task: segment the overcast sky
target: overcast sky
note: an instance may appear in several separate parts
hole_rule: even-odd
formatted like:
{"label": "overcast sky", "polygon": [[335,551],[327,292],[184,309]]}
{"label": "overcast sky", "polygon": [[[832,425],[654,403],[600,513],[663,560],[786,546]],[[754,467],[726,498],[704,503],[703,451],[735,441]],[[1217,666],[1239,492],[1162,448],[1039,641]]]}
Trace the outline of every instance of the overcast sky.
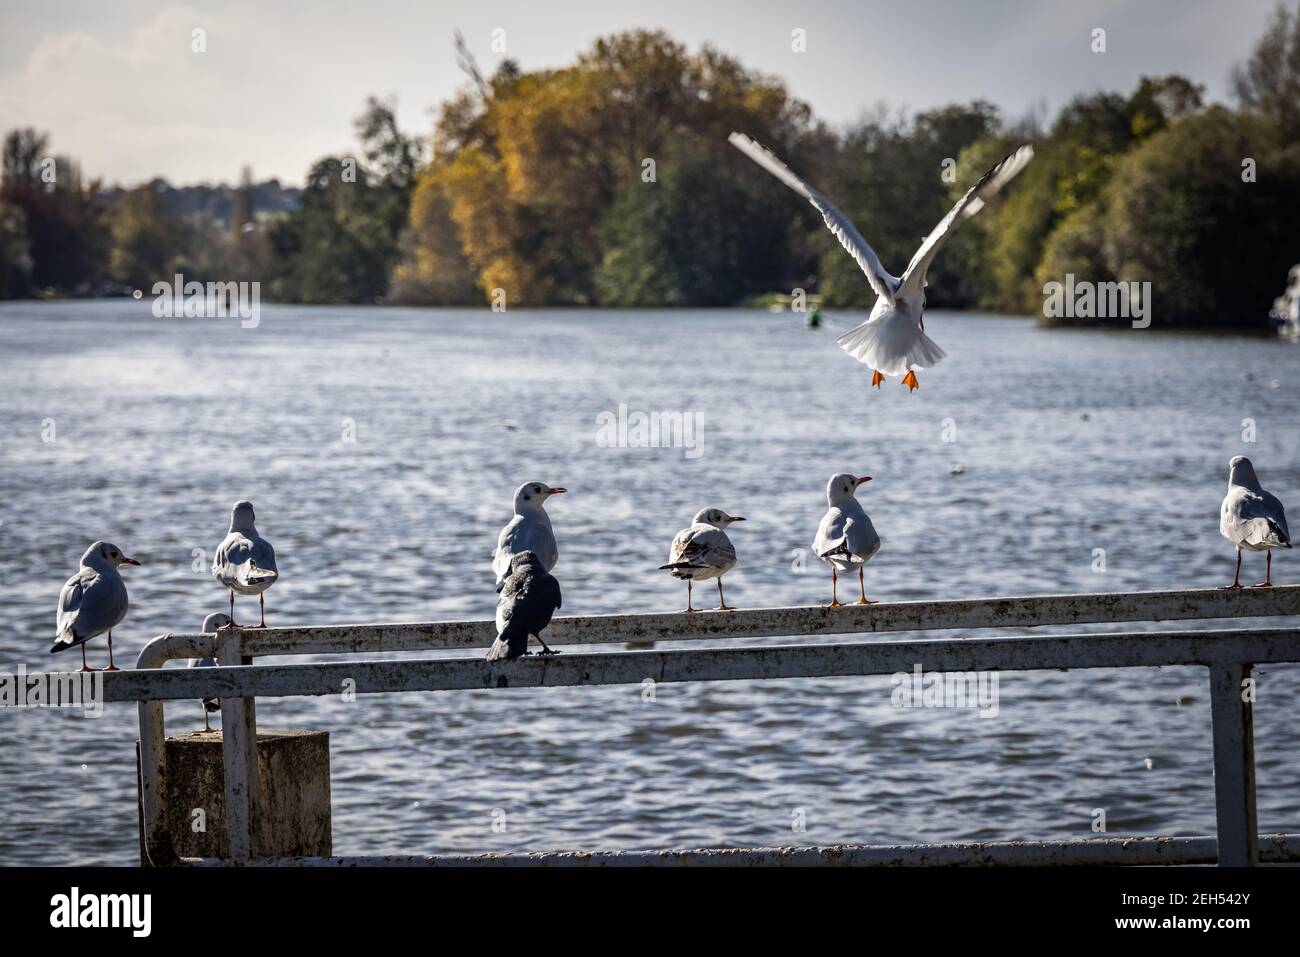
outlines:
{"label": "overcast sky", "polygon": [[[80,158],[87,174],[130,184],[161,174],[173,182],[234,181],[246,162],[257,176],[299,184],[314,158],[351,149],[351,123],[370,94],[398,97],[400,120],[413,133],[431,129],[430,109],[464,83],[452,52],[452,30],[461,28],[486,71],[507,55],[527,69],[567,64],[597,36],[634,27],[663,28],[693,49],[708,41],[749,66],[782,78],[821,117],[837,125],[850,122],[876,103],[915,109],[985,97],[1016,117],[1041,103],[1053,112],[1074,94],[1102,89],[1129,92],[1142,74],[1179,72],[1205,85],[1211,99],[1227,99],[1227,75],[1261,33],[1275,0],[600,0],[350,0],[229,0],[219,3],[143,0],[0,0],[0,129],[29,124],[52,133],[53,150]],[[1107,30],[1107,53],[1091,52],[1091,32],[1098,26]],[[506,54],[491,52],[492,29],[505,29]],[[194,28],[206,30],[207,52],[190,52]],[[807,52],[792,52],[791,31],[806,30]]]}

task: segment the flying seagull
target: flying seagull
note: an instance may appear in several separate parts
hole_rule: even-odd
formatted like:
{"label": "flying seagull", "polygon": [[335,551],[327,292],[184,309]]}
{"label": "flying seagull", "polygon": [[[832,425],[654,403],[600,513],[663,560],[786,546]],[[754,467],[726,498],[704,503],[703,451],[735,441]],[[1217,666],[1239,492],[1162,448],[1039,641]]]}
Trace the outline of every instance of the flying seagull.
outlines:
{"label": "flying seagull", "polygon": [[565,488],[551,486],[538,482],[526,482],[515,491],[513,502],[514,516],[501,532],[493,559],[493,569],[498,590],[508,574],[512,557],[524,551],[533,551],[547,572],[554,568],[558,560],[558,550],[549,517],[544,508],[544,503],[550,496],[566,492]]}
{"label": "flying seagull", "polygon": [[1271,550],[1277,547],[1292,548],[1283,506],[1276,497],[1261,487],[1251,461],[1242,455],[1230,459],[1228,491],[1222,504],[1220,529],[1223,536],[1237,547],[1236,573],[1231,588],[1242,588],[1239,579],[1243,549],[1266,552],[1266,578],[1255,587],[1271,586]]}
{"label": "flying seagull", "polygon": [[556,654],[541,637],[541,632],[550,622],[554,611],[561,607],[561,593],[558,581],[547,570],[538,556],[529,550],[512,556],[500,592],[496,615],[498,637],[486,656],[487,661],[515,659],[525,655],[530,634],[538,639],[543,649],[540,654],[547,655]]}
{"label": "flying seagull", "polygon": [[841,473],[832,476],[827,485],[826,496],[828,508],[818,528],[813,547],[817,556],[832,566],[832,601],[828,607],[840,607],[836,592],[838,573],[858,570],[861,596],[857,604],[872,604],[865,594],[864,565],[880,550],[881,541],[869,518],[855,496],[856,489],[872,479],[868,476],[855,476],[849,473]]}
{"label": "flying seagull", "polygon": [[904,375],[903,383],[912,392],[919,386],[914,370],[930,367],[946,357],[944,352],[924,331],[923,317],[927,271],[942,241],[964,220],[980,211],[987,200],[998,192],[1027,166],[1033,155],[1033,147],[1025,144],[1002,160],[969,189],[923,241],[900,279],[887,272],[874,252],[847,217],[826,198],[793,173],[778,157],[749,137],[733,131],[728,141],[812,204],[822,214],[825,223],[863,271],[878,298],[868,320],[838,338],[841,349],[873,368],[872,386],[879,387],[886,375]]}
{"label": "flying seagull", "polygon": [[212,570],[214,576],[230,592],[229,621],[224,627],[236,627],[233,618],[235,594],[258,595],[261,614],[259,628],[266,628],[264,613],[264,592],[279,579],[273,547],[256,530],[254,509],[249,501],[238,501],[233,506],[228,534],[218,547],[213,559]]}
{"label": "flying seagull", "polygon": [[57,637],[49,652],[56,653],[75,646],[81,646],[83,661],[82,671],[91,671],[85,658],[85,642],[107,631],[109,656],[107,671],[118,671],[113,662],[111,630],[124,619],[128,608],[127,589],[117,569],[122,565],[140,565],[137,560],[125,556],[116,545],[98,540],[90,546],[81,558],[79,571],[66,582],[60,593],[56,623]]}
{"label": "flying seagull", "polygon": [[702,509],[695,515],[691,526],[678,532],[671,543],[668,564],[660,566],[660,570],[668,570],[673,577],[686,580],[688,585],[688,613],[696,611],[691,605],[692,583],[696,580],[717,579],[720,604],[716,610],[735,610],[732,606],[726,606],[721,581],[722,575],[737,563],[736,552],[724,529],[736,521],[745,521],[744,517],[732,516],[718,508]]}
{"label": "flying seagull", "polygon": [[[203,633],[214,633],[221,629],[231,625],[231,619],[225,613],[215,613],[207,615],[202,626]],[[203,708],[205,725],[204,732],[211,732],[208,715],[220,710],[219,698],[211,697],[200,699]],[[217,663],[214,657],[189,659],[188,667],[195,668],[215,667]]]}

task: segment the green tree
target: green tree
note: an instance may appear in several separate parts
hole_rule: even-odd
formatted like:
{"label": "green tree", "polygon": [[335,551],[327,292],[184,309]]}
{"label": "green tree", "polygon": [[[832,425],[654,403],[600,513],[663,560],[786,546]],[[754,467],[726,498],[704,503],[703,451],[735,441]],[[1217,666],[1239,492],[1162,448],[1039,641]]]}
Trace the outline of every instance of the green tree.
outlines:
{"label": "green tree", "polygon": [[18,298],[30,294],[32,262],[27,238],[25,218],[22,208],[0,198],[0,299]]}
{"label": "green tree", "polygon": [[771,288],[774,277],[782,276],[788,261],[789,219],[760,202],[739,177],[719,176],[712,144],[696,141],[676,145],[673,155],[656,169],[655,181],[638,180],[628,183],[610,208],[600,242],[605,254],[595,276],[600,304],[612,306],[696,305],[715,306],[732,304]]}
{"label": "green tree", "polygon": [[113,281],[135,289],[149,289],[155,282],[170,280],[175,270],[180,246],[180,232],[177,223],[162,212],[157,181],[130,191],[120,198],[113,211],[111,222],[111,250],[109,260],[109,271]]}
{"label": "green tree", "polygon": [[1257,42],[1250,57],[1232,71],[1232,90],[1243,108],[1257,112],[1274,124],[1283,137],[1294,139],[1300,136],[1300,2],[1292,12],[1281,2],[1275,9],[1265,33]]}
{"label": "green tree", "polygon": [[377,302],[387,295],[390,276],[400,257],[400,238],[407,225],[413,174],[419,159],[419,146],[400,132],[391,106],[372,98],[356,124],[366,162],[347,156],[327,157],[317,162],[309,173],[297,211],[271,226],[269,238],[272,292],[276,298],[310,302]]}
{"label": "green tree", "polygon": [[[1216,107],[1167,128],[1124,158],[1105,196],[1102,246],[1109,271],[1119,279],[1153,282],[1154,324],[1165,326],[1208,326],[1263,331],[1270,306],[1295,261],[1294,220],[1300,209],[1300,144],[1279,144],[1262,119]],[[1243,175],[1243,157],[1253,158],[1257,165],[1255,181]]]}
{"label": "green tree", "polygon": [[99,291],[105,278],[108,249],[108,232],[105,210],[98,200],[99,182],[84,183],[78,163],[66,157],[49,155],[48,136],[29,129],[11,131],[5,138],[0,165],[4,177],[0,184],[0,200],[21,210],[31,263],[31,284],[39,290],[84,294]]}

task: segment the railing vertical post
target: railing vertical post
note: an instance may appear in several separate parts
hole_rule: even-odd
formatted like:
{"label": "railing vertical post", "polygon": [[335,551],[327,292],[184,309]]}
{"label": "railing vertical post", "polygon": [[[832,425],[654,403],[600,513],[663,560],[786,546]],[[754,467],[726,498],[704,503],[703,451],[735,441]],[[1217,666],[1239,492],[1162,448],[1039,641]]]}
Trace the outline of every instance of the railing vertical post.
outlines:
{"label": "railing vertical post", "polygon": [[[221,701],[225,782],[225,809],[230,858],[234,860],[248,860],[254,855],[253,837],[256,832],[257,799],[259,791],[255,698],[229,698],[222,696]],[[242,644],[238,636],[220,640],[218,647],[218,663],[222,666],[250,664],[252,659],[242,655]]]}
{"label": "railing vertical post", "polygon": [[1252,695],[1247,696],[1242,683],[1251,676],[1251,665],[1247,664],[1210,665],[1211,701],[1218,850],[1219,866],[1255,866],[1258,862],[1258,845],[1253,744]]}
{"label": "railing vertical post", "polygon": [[168,866],[174,863],[176,858],[167,828],[166,734],[164,720],[164,702],[145,700],[137,704],[140,728],[140,785],[143,831],[143,848],[146,861],[153,867]]}

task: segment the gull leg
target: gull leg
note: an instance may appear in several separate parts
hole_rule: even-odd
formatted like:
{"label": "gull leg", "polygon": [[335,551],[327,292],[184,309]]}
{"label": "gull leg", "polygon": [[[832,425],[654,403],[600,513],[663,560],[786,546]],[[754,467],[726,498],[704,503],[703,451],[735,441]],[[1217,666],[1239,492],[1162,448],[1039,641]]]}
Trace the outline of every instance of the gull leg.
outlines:
{"label": "gull leg", "polygon": [[835,568],[832,564],[832,581],[833,585],[832,596],[832,602],[828,605],[822,607],[835,608],[842,606],[837,599],[837,573]]}
{"label": "gull leg", "polygon": [[720,604],[716,610],[735,610],[733,606],[726,605],[721,582],[721,576],[718,576],[717,583],[719,594],[719,598]]}
{"label": "gull leg", "polygon": [[108,641],[109,663],[108,667],[103,670],[112,672],[120,670],[113,664],[113,654],[111,628],[107,637]]}
{"label": "gull leg", "polygon": [[692,580],[687,578],[688,588],[688,606],[685,612],[688,613],[692,613],[696,611],[692,606],[692,602],[691,598],[692,594]]}
{"label": "gull leg", "polygon": [[1265,580],[1250,587],[1269,587],[1272,585],[1271,578],[1271,549],[1266,551],[1266,575]]}
{"label": "gull leg", "polygon": [[208,711],[206,705],[201,700],[201,706],[203,711],[205,727],[204,730],[205,733],[211,731],[209,720]]}
{"label": "gull leg", "polygon": [[81,647],[81,651],[83,659],[83,666],[81,670],[83,672],[88,672],[96,670],[91,668],[90,668],[86,660],[85,643],[82,643]]}
{"label": "gull leg", "polygon": [[865,594],[864,577],[864,566],[859,569],[860,589],[861,599],[856,603],[862,605],[877,603],[868,599]]}
{"label": "gull leg", "polygon": [[902,381],[902,384],[909,388],[909,392],[913,392],[919,387],[919,383],[915,375],[914,371],[909,371]]}
{"label": "gull leg", "polygon": [[885,380],[884,375],[878,370],[874,370],[871,385],[878,389]]}
{"label": "gull leg", "polygon": [[1236,573],[1234,577],[1234,581],[1231,585],[1221,586],[1222,588],[1233,589],[1239,589],[1242,587],[1239,580],[1242,556],[1241,548],[1237,548]]}
{"label": "gull leg", "polygon": [[229,614],[230,622],[226,625],[221,626],[221,628],[233,628],[238,627],[235,622],[233,615],[235,595],[234,590],[230,588],[229,593]]}
{"label": "gull leg", "polygon": [[260,619],[260,623],[257,627],[262,628],[266,628],[264,609],[264,592],[259,594]]}
{"label": "gull leg", "polygon": [[538,655],[543,656],[548,656],[558,654],[558,652],[550,648],[541,637],[539,634],[533,634],[541,644],[543,649]]}

